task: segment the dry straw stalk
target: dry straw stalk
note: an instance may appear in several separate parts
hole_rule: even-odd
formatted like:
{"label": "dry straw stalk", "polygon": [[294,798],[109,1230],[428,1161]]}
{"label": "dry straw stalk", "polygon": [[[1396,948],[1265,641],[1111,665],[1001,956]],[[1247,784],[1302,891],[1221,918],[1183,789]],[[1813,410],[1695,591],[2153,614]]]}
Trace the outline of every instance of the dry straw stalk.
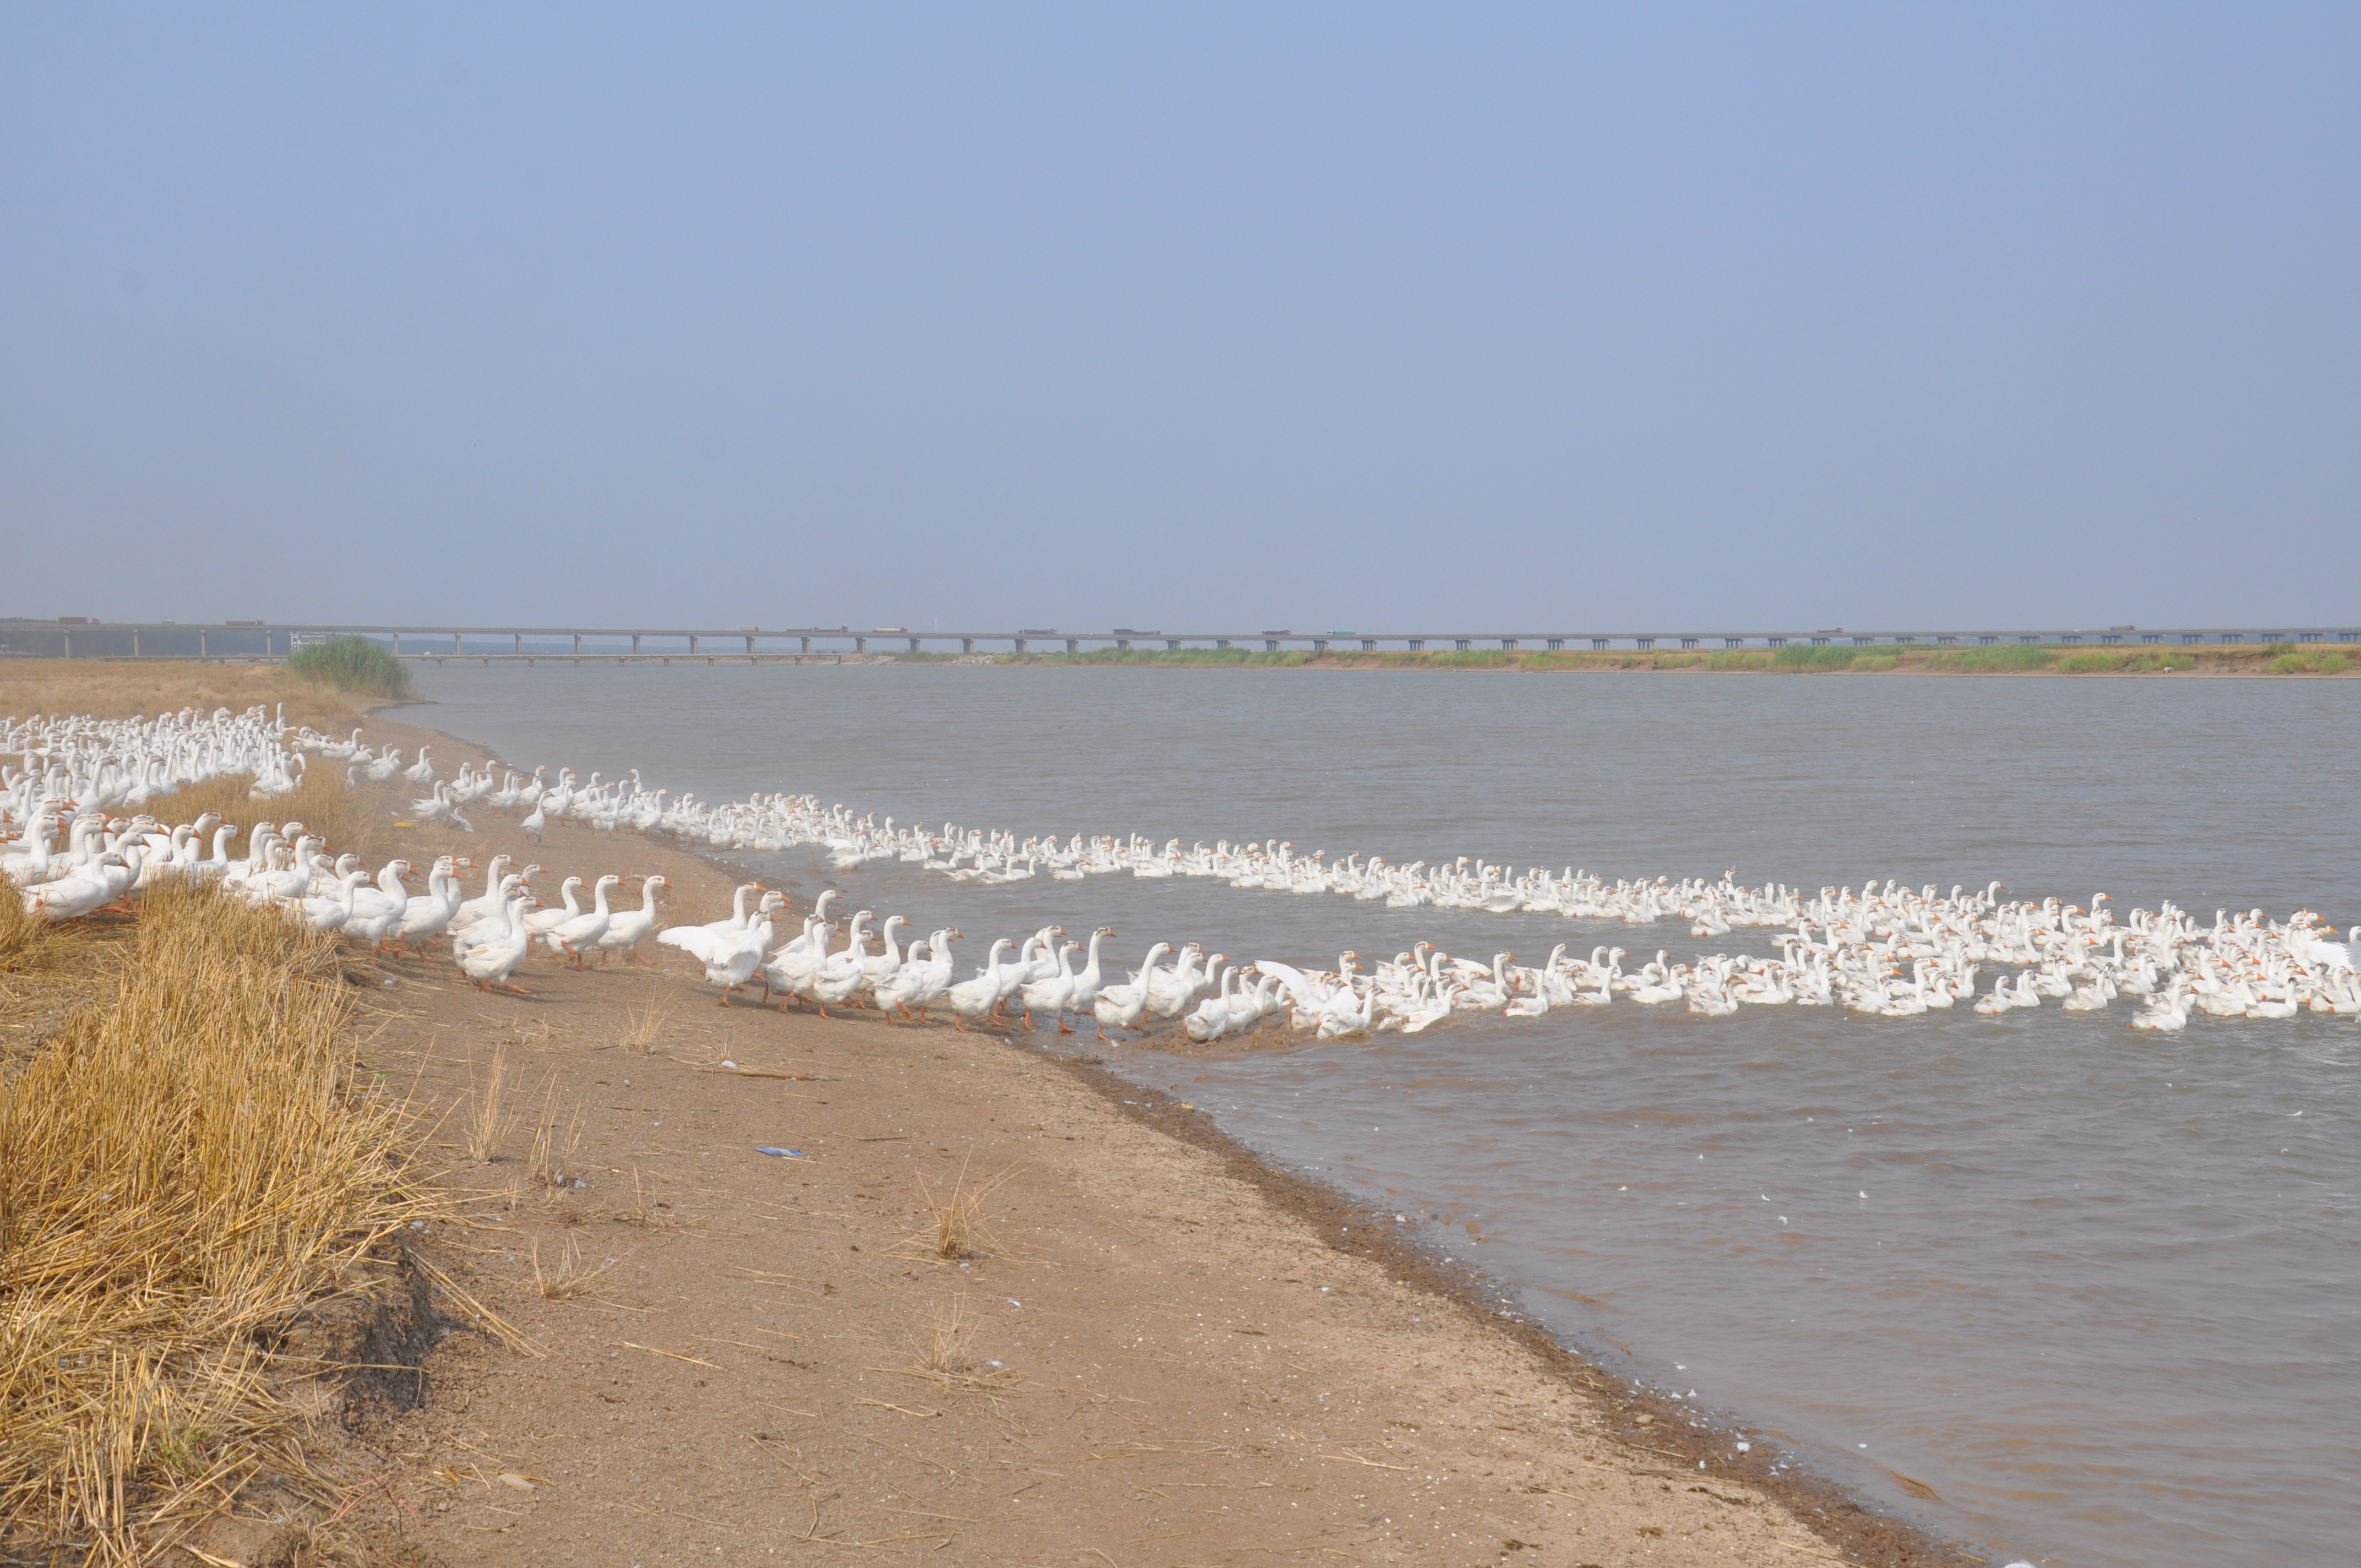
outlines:
{"label": "dry straw stalk", "polygon": [[990,1199],[1014,1174],[1014,1167],[983,1181],[970,1181],[966,1158],[948,1189],[939,1189],[919,1172],[917,1177],[932,1225],[917,1239],[934,1255],[949,1262],[983,1256],[998,1250],[991,1232],[987,1205]]}

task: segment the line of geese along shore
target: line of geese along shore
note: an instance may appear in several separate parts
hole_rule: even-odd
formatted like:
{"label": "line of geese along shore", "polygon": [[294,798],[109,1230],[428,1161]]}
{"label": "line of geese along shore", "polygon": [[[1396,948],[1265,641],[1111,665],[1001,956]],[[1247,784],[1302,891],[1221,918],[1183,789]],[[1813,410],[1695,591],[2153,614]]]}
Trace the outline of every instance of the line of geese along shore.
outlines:
{"label": "line of geese along shore", "polygon": [[[2066,1012],[2100,1013],[2130,997],[2135,1028],[2178,1031],[2192,1014],[2286,1019],[2302,1011],[2361,1016],[2351,948],[2309,910],[2282,922],[2219,911],[2211,927],[2169,903],[2117,919],[2105,894],[2082,906],[2000,900],[1998,885],[1945,895],[1889,882],[1818,893],[1701,879],[1609,883],[1576,871],[1521,872],[1466,858],[1436,865],[1296,855],[1290,844],[1154,845],[1137,837],[1036,839],[948,825],[940,835],[820,806],[815,796],[764,795],[716,806],[623,778],[481,769],[438,781],[426,750],[414,761],[286,726],[258,709],[108,723],[78,717],[6,723],[1,752],[23,752],[22,771],[0,765],[0,867],[36,912],[66,920],[111,905],[162,875],[203,877],[378,949],[447,938],[463,971],[479,985],[506,985],[537,943],[560,960],[639,950],[648,935],[698,959],[723,1002],[756,981],[782,1005],[861,1006],[914,1020],[942,1003],[957,1023],[1002,1017],[1011,1006],[1123,1030],[1178,1020],[1191,1039],[1216,1040],[1271,1021],[1325,1037],[1422,1029],[1463,1012],[1525,1018],[1622,1002],[1723,1017],[1750,1005],[1834,1006],[1894,1018],[1968,1006],[1989,1016],[2058,1001]],[[985,963],[963,982],[953,974],[953,927],[903,943],[904,916],[884,919],[859,910],[838,933],[824,894],[794,938],[777,946],[785,896],[745,883],[729,919],[656,930],[658,878],[643,879],[637,910],[610,906],[617,877],[598,878],[586,908],[579,878],[566,878],[562,908],[543,908],[522,871],[496,857],[482,895],[466,898],[456,856],[429,868],[425,895],[408,893],[409,862],[390,861],[373,877],[296,824],[258,824],[243,860],[226,853],[237,828],[210,817],[177,826],[107,814],[215,775],[245,774],[258,801],[291,792],[310,752],[361,776],[425,788],[412,815],[472,830],[461,807],[514,812],[535,837],[552,817],[720,850],[818,849],[840,870],[886,859],[981,883],[1106,875],[1221,877],[1234,887],[1342,894],[1367,901],[1642,925],[1678,917],[1698,937],[1776,927],[1780,959],[1718,954],[1624,966],[1627,949],[1601,943],[1585,959],[1560,943],[1542,966],[1453,957],[1428,942],[1372,965],[1348,950],[1334,970],[1307,970],[1269,959],[1236,965],[1194,943],[1157,943],[1124,982],[1108,984],[1101,960],[1106,927],[1078,943],[1058,927],[994,943]],[[2015,970],[1976,991],[1982,968]]]}

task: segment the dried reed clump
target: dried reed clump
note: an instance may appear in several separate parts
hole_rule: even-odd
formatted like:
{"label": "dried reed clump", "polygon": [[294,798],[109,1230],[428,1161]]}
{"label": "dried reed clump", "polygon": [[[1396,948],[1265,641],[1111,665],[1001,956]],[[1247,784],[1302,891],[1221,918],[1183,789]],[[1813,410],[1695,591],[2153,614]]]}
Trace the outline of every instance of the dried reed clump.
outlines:
{"label": "dried reed clump", "polygon": [[444,1203],[410,1172],[412,1132],[404,1107],[353,1081],[349,1028],[356,1009],[331,942],[197,887],[166,883],[146,894],[117,994],[73,1014],[57,1038],[0,1091],[0,1533],[26,1542],[88,1541],[91,1563],[129,1563],[156,1547],[158,1528],[225,1508],[258,1473],[307,1476],[295,1412],[274,1387],[315,1367],[277,1367],[268,1346],[302,1307],[358,1277],[370,1248],[414,1219],[441,1216]]}
{"label": "dried reed clump", "polygon": [[945,1376],[956,1376],[969,1372],[973,1365],[971,1351],[976,1325],[967,1312],[967,1302],[963,1297],[947,1305],[930,1309],[928,1337],[921,1351],[920,1365],[923,1370]]}
{"label": "dried reed clump", "polygon": [[568,1300],[596,1297],[601,1278],[613,1265],[614,1259],[588,1269],[583,1266],[578,1244],[569,1243],[564,1259],[545,1272],[540,1260],[537,1241],[532,1248],[532,1261],[536,1291],[544,1299]]}
{"label": "dried reed clump", "polygon": [[653,1054],[657,1041],[672,1017],[676,1003],[652,981],[642,1003],[626,1006],[619,1044],[638,1054]]}
{"label": "dried reed clump", "polygon": [[543,1104],[536,1122],[528,1158],[528,1170],[532,1180],[552,1190],[566,1188],[575,1179],[575,1157],[578,1150],[583,1130],[581,1113],[577,1106],[561,1131],[555,1102],[555,1084],[554,1077],[545,1087]]}
{"label": "dried reed clump", "polygon": [[504,1107],[503,1098],[506,1072],[506,1050],[496,1047],[486,1080],[480,1090],[471,1087],[464,1131],[466,1155],[480,1164],[495,1160],[513,1122]]}
{"label": "dried reed clump", "polygon": [[948,1190],[939,1190],[922,1172],[916,1175],[932,1225],[916,1238],[933,1256],[954,1261],[987,1255],[998,1250],[991,1231],[986,1202],[1014,1174],[1013,1168],[982,1182],[970,1182],[966,1159]]}

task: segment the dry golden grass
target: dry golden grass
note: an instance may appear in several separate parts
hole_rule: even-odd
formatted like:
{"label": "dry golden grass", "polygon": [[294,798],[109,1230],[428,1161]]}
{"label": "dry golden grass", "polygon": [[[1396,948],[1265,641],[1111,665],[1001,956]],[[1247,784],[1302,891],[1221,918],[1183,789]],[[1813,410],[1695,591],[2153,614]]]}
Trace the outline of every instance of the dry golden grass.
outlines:
{"label": "dry golden grass", "polygon": [[546,1271],[543,1267],[536,1241],[532,1249],[532,1261],[536,1292],[545,1299],[568,1301],[598,1296],[601,1277],[613,1264],[612,1259],[595,1267],[587,1268],[583,1266],[578,1244],[569,1242],[564,1260]]}
{"label": "dry golden grass", "polygon": [[676,1003],[674,999],[651,980],[642,1003],[626,1006],[619,1044],[638,1054],[652,1054],[674,1014]]}
{"label": "dry golden grass", "polygon": [[464,1133],[466,1155],[478,1163],[488,1163],[497,1158],[512,1123],[503,1105],[506,1071],[506,1050],[496,1047],[487,1076],[480,1090],[472,1087]]}
{"label": "dry golden grass", "polygon": [[555,1104],[555,1078],[545,1087],[543,1107],[537,1118],[528,1157],[528,1171],[531,1180],[552,1190],[566,1187],[574,1179],[575,1160],[582,1135],[581,1115],[578,1108],[561,1131]]}
{"label": "dry golden grass", "polygon": [[151,798],[142,809],[159,822],[174,825],[194,821],[209,810],[240,828],[241,837],[232,840],[232,858],[245,853],[246,838],[255,822],[300,822],[305,830],[325,838],[331,856],[350,852],[362,856],[364,863],[374,867],[385,857],[395,838],[392,812],[407,802],[398,786],[362,780],[348,789],[339,768],[316,759],[292,793],[259,800],[250,798],[251,779],[245,775],[225,775]]}
{"label": "dry golden grass", "polygon": [[207,711],[225,706],[237,713],[258,704],[271,708],[284,703],[287,720],[339,734],[362,722],[365,713],[381,699],[320,687],[285,675],[276,665],[196,663],[159,661],[0,660],[0,715],[79,713],[106,718],[154,716],[192,707]]}
{"label": "dry golden grass", "polygon": [[0,878],[0,977],[34,972],[48,967],[62,955],[62,935],[48,919],[27,913],[22,898],[12,884]]}
{"label": "dry golden grass", "polygon": [[936,1257],[954,1261],[990,1255],[999,1250],[992,1234],[987,1201],[1014,1174],[1014,1168],[982,1182],[971,1182],[966,1160],[947,1190],[938,1189],[922,1172],[916,1176],[932,1224],[915,1239]]}
{"label": "dry golden grass", "polygon": [[350,1040],[356,1004],[330,941],[199,888],[167,883],[145,895],[115,995],[82,1010],[0,1091],[0,1526],[22,1543],[87,1541],[92,1563],[131,1562],[153,1551],[173,1523],[225,1508],[248,1481],[268,1471],[302,1486],[309,1475],[299,1417],[280,1391],[317,1365],[281,1365],[269,1347],[308,1303],[365,1287],[371,1251],[412,1220],[443,1215],[445,1202],[411,1172],[412,1129],[404,1107],[355,1084]]}
{"label": "dry golden grass", "polygon": [[928,1340],[922,1347],[920,1364],[922,1370],[948,1376],[955,1376],[969,1372],[974,1364],[971,1353],[976,1324],[968,1313],[964,1297],[931,1310]]}

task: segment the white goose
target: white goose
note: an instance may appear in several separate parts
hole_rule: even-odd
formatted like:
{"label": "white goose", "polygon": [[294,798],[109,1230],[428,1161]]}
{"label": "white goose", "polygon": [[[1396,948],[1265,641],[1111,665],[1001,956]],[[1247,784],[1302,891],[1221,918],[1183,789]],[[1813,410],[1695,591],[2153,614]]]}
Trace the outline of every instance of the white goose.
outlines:
{"label": "white goose", "polygon": [[733,945],[721,946],[719,938],[703,959],[706,978],[721,988],[718,1005],[730,1007],[731,993],[753,976],[773,939],[772,912],[785,906],[784,894],[765,891],[746,929],[737,935]]}
{"label": "white goose", "polygon": [[1217,993],[1201,1002],[1196,1009],[1183,1020],[1184,1034],[1191,1042],[1205,1043],[1219,1038],[1231,1029],[1232,991],[1236,972],[1235,968],[1224,968]]}
{"label": "white goose", "polygon": [[1158,942],[1148,951],[1137,978],[1132,984],[1103,988],[1093,1001],[1093,1011],[1098,1025],[1098,1039],[1105,1040],[1107,1027],[1137,1029],[1147,1014],[1158,960],[1173,950],[1169,943]]}
{"label": "white goose", "polygon": [[993,946],[985,970],[974,979],[949,987],[945,994],[954,1011],[954,1028],[965,1033],[965,1020],[983,1021],[998,1003],[1002,976],[1001,953],[1016,945],[1006,938],[1000,938]]}
{"label": "white goose", "polygon": [[1072,1003],[1075,983],[1072,958],[1081,948],[1079,944],[1069,942],[1062,945],[1058,954],[1056,973],[1047,979],[1027,983],[1020,989],[1019,997],[1023,1006],[1025,1027],[1032,1027],[1032,1014],[1036,1010],[1056,1014],[1060,1033],[1072,1033],[1064,1017],[1065,1010]]}
{"label": "white goose", "polygon": [[530,899],[521,892],[509,896],[500,916],[500,932],[463,948],[455,944],[456,958],[462,970],[477,988],[489,991],[497,987],[523,996],[532,994],[513,983],[511,976],[530,950],[533,936],[523,924],[523,915]]}
{"label": "white goose", "polygon": [[596,943],[602,965],[607,952],[625,952],[643,964],[652,962],[638,951],[638,945],[653,928],[658,913],[655,905],[656,890],[670,886],[666,878],[659,874],[643,878],[641,907],[636,910],[618,911],[611,915],[608,927]]}
{"label": "white goose", "polygon": [[554,957],[571,958],[575,968],[579,970],[584,951],[593,948],[607,931],[612,918],[608,901],[609,890],[620,883],[620,876],[610,873],[600,876],[594,886],[594,905],[592,910],[559,923],[543,933],[544,943]]}
{"label": "white goose", "polygon": [[[1098,927],[1093,934],[1087,951],[1085,968],[1073,978],[1072,989],[1066,1003],[1067,1009],[1074,1013],[1093,1012],[1103,981],[1100,949],[1103,939],[1116,934],[1111,927]],[[1060,1021],[1062,1032],[1072,1033],[1061,1014]]]}

